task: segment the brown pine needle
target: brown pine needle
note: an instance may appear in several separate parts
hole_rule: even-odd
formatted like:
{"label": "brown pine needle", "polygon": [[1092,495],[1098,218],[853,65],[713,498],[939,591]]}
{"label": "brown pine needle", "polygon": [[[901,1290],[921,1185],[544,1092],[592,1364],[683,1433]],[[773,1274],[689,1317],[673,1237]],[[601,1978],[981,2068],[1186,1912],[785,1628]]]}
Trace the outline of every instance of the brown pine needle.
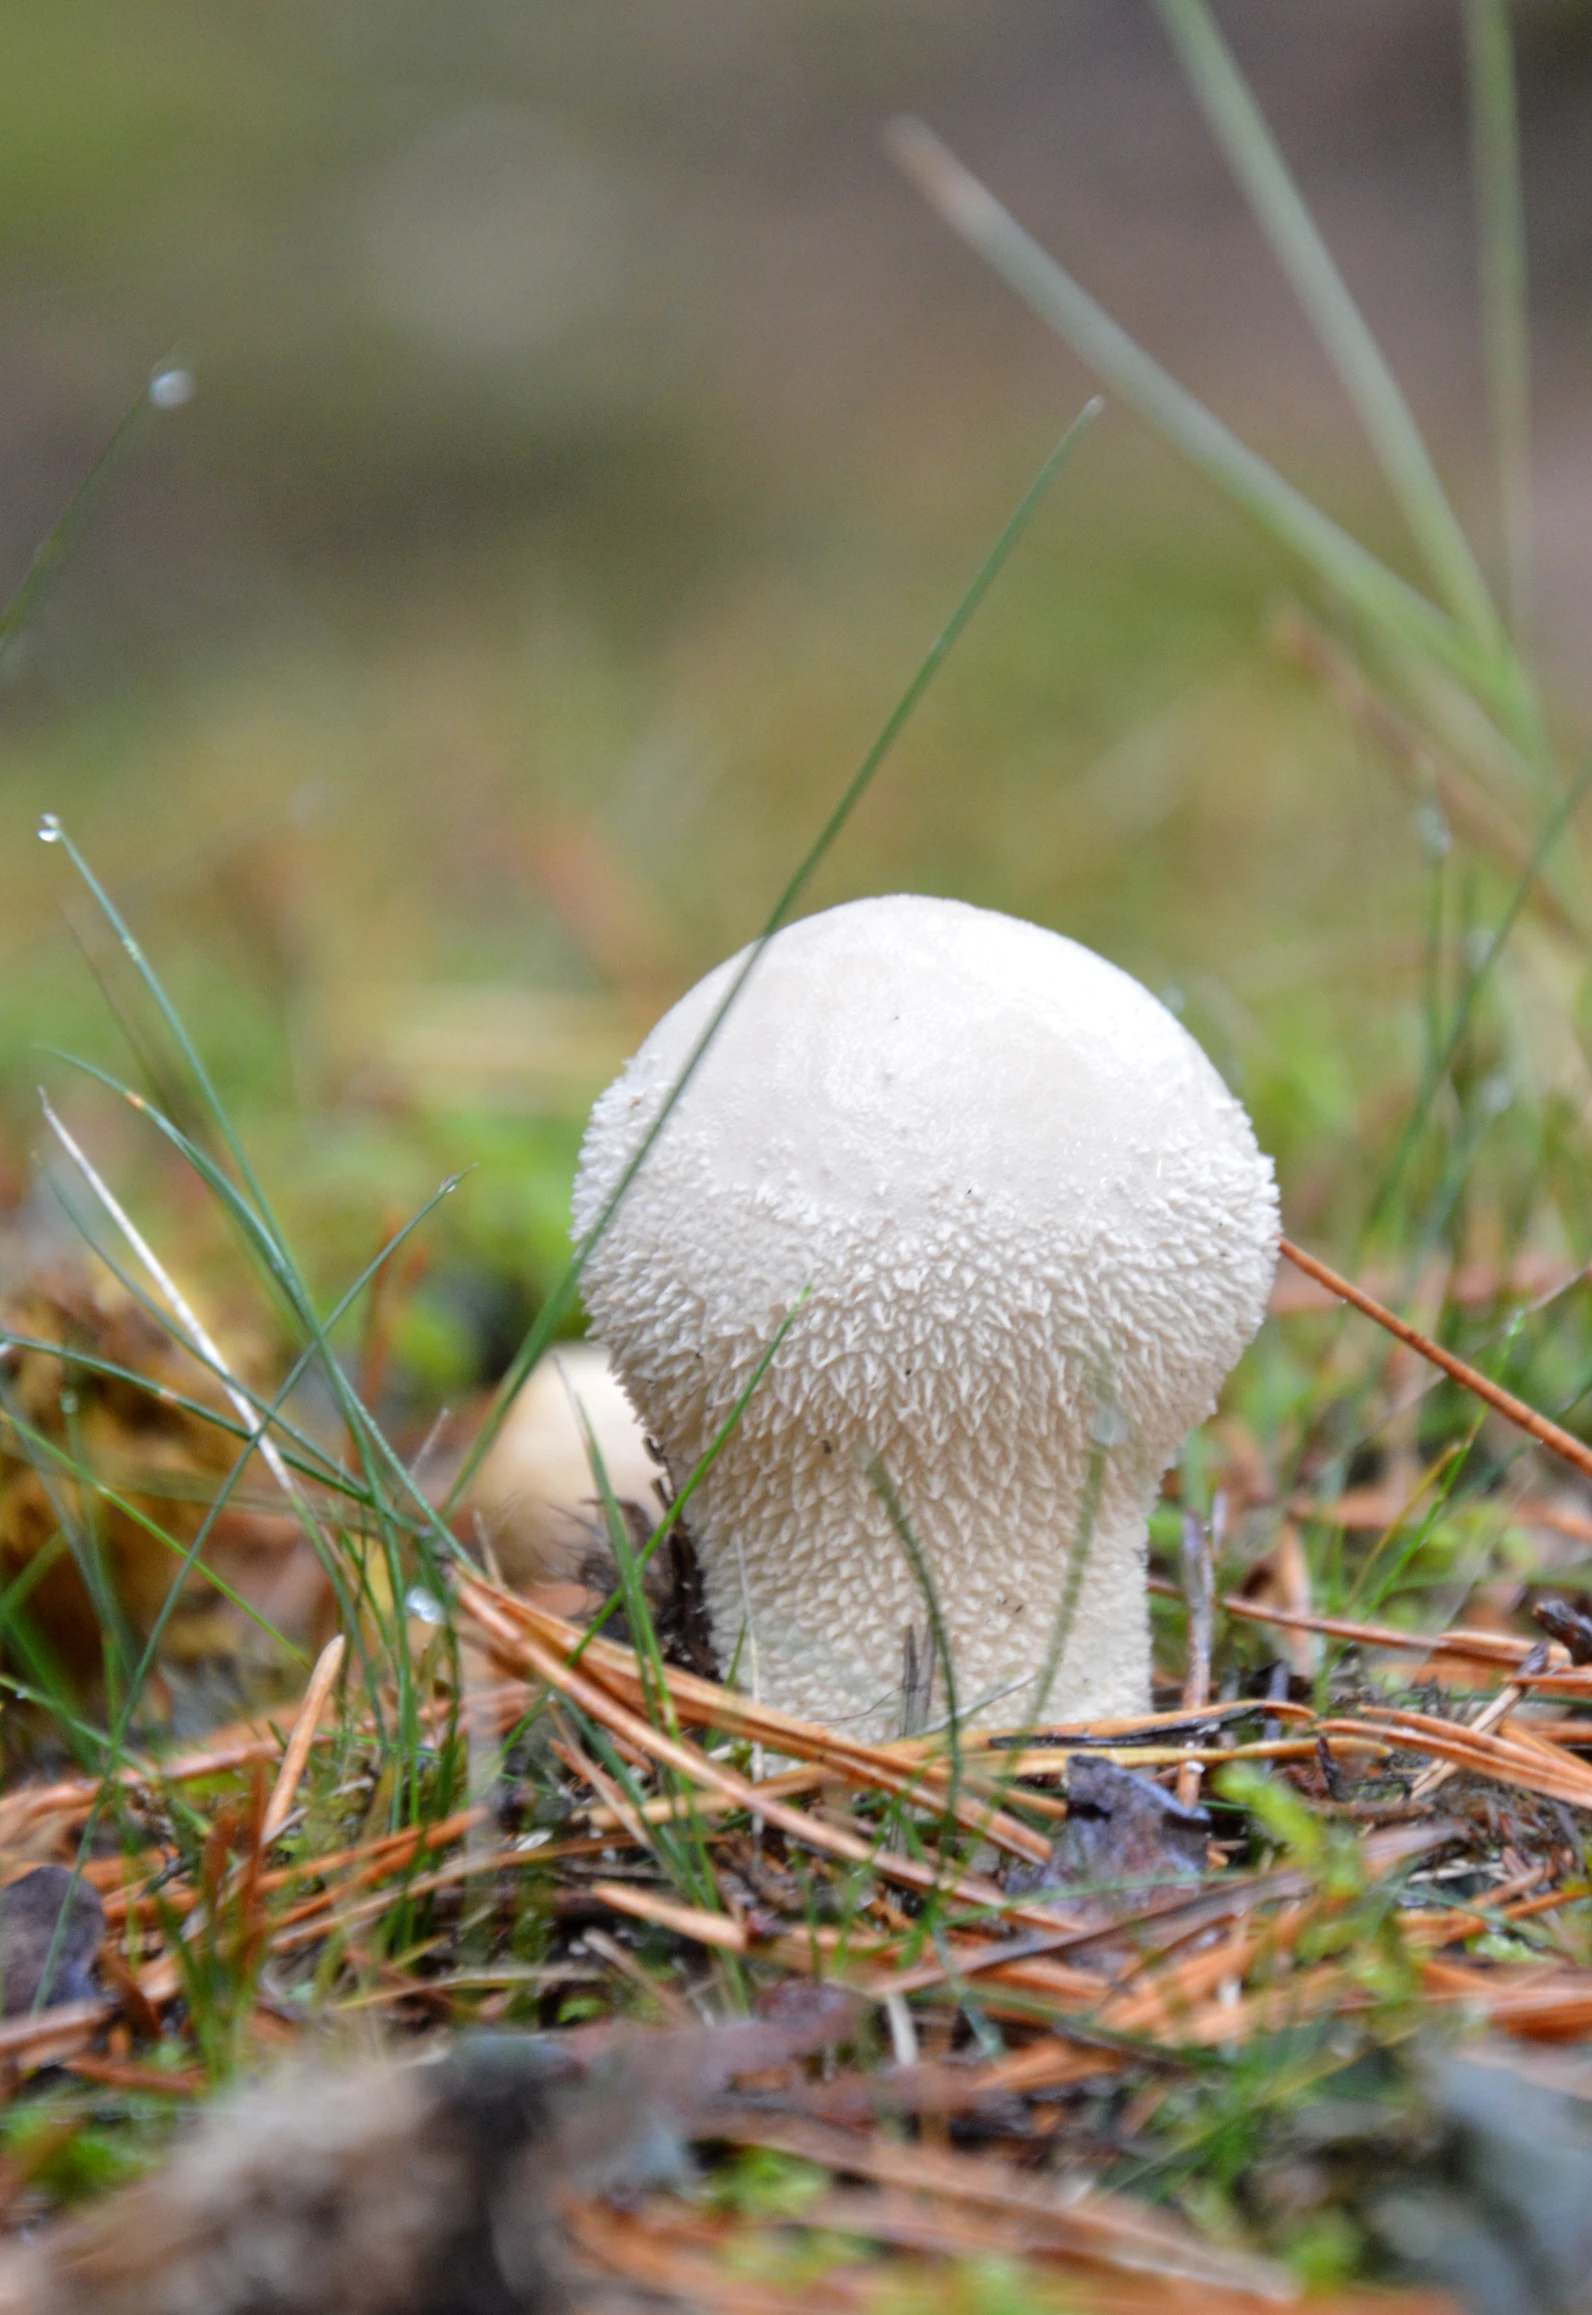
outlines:
{"label": "brown pine needle", "polygon": [[1296,1268],[1379,1324],[1396,1339],[1433,1364],[1522,1430],[1587,1476],[1592,1478],[1592,1448],[1397,1316],[1369,1294],[1284,1238],[1278,1249]]}
{"label": "brown pine needle", "polygon": [[290,1814],[307,1764],[319,1717],[340,1669],[347,1642],[340,1633],[327,1643],[316,1663],[302,1699],[261,1826],[259,1845],[263,1851],[278,1837]]}
{"label": "brown pine needle", "polygon": [[620,1912],[701,1943],[737,1953],[747,1952],[750,1942],[746,1929],[725,1915],[671,1901],[629,1884],[600,1881],[591,1884],[590,1896]]}

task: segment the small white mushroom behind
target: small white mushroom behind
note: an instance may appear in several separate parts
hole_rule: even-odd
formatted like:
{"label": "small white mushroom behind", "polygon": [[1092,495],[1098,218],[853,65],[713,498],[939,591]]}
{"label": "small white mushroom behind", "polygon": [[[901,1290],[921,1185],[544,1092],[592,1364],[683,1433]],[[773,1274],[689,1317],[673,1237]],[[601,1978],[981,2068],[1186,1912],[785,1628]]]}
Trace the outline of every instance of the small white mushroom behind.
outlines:
{"label": "small white mushroom behind", "polygon": [[496,1560],[511,1584],[576,1581],[590,1560],[603,1561],[608,1551],[607,1526],[580,1416],[584,1413],[616,1502],[636,1505],[652,1524],[661,1516],[660,1472],[631,1405],[602,1348],[590,1343],[562,1344],[539,1361],[517,1399],[471,1490],[471,1505],[481,1513]]}
{"label": "small white mushroom behind", "polygon": [[[932,1656],[924,1592],[867,1465],[881,1457],[925,1557],[951,1642],[960,1709],[975,1720],[1012,1725],[1031,1713],[1072,1567],[1077,1595],[1063,1656],[1043,1706],[1050,1718],[1133,1712],[1148,1704],[1147,1519],[1162,1475],[1261,1320],[1274,1265],[1278,1227],[1274,1181],[1243,1110],[1180,1023],[1128,975],[1062,935],[948,900],[896,897],[855,902],[783,929],[758,964],[585,1269],[587,1308],[678,1487],[714,1440],[774,1334],[805,1288],[810,1297],[690,1509],[719,1659],[775,1705],[881,1737],[923,1713],[903,1698],[904,1667]],[[575,1229],[591,1228],[738,969],[732,958],[675,1005],[593,1110],[576,1189]],[[936,1673],[931,1719],[947,1701]]]}

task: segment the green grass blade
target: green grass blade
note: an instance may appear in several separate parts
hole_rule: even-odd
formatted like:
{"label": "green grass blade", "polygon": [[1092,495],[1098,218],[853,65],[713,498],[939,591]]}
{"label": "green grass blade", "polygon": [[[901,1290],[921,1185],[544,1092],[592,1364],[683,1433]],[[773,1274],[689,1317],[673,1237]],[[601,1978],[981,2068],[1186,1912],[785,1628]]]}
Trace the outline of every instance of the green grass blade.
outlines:
{"label": "green grass blade", "polygon": [[[203,1347],[187,1335],[170,1312],[149,1293],[96,1235],[86,1214],[57,1179],[52,1179],[50,1189],[85,1243],[136,1304],[181,1349],[226,1386],[228,1372],[207,1354]],[[270,1414],[273,1434],[296,1441],[305,1456],[319,1458],[319,1463],[306,1464],[283,1455],[283,1461],[318,1485],[333,1487],[341,1477],[340,1492],[370,1509],[370,1498],[333,1467],[326,1467],[326,1453],[279,1410],[271,1414],[272,1404],[233,1373],[229,1381],[255,1417]],[[249,1424],[239,1421],[232,1434],[241,1439],[253,1439],[256,1434]],[[92,1368],[95,1363],[88,1355],[67,1351],[79,1364]],[[301,1376],[309,1363],[306,1357],[297,1370]],[[36,1342],[35,1348],[48,1349],[60,1347]],[[6,1335],[5,1341],[25,1339]]]}
{"label": "green grass blade", "polygon": [[1298,190],[1264,118],[1205,0],[1154,0],[1194,94],[1269,243],[1358,414],[1438,592],[1450,613],[1490,653],[1507,649],[1506,639],[1480,567],[1448,500],[1433,461],[1402,393]]}
{"label": "green grass blade", "polygon": [[1512,732],[1530,727],[1531,709],[1512,661],[1501,661],[1420,592],[1389,569],[1238,438],[1137,344],[922,123],[902,120],[889,131],[890,149],[908,176],[942,217],[1122,400],[1282,546],[1296,556],[1374,632],[1436,661],[1480,697]]}
{"label": "green grass blade", "polygon": [[75,1506],[69,1505],[58,1484],[55,1463],[41,1454],[9,1383],[0,1378],[0,1413],[37,1477],[59,1531],[63,1534],[97,1619],[105,1651],[107,1684],[111,1686],[130,1669],[134,1653],[133,1636],[112,1581],[93,1519],[85,1516],[81,1497]]}
{"label": "green grass blade", "polygon": [[21,583],[0,617],[0,674],[4,671],[26,628],[62,574],[66,562],[133,452],[164,410],[179,404],[160,400],[155,391],[156,379],[178,375],[164,365],[125,413],[51,531],[35,551]]}
{"label": "green grass blade", "polygon": [[[0,1353],[10,1347],[68,1362],[86,1372],[142,1390],[167,1408],[188,1415],[240,1441],[251,1436],[248,1427],[236,1418],[172,1388],[149,1375],[65,1343],[22,1334],[0,1327]],[[284,1456],[283,1460],[300,1476],[359,1505],[368,1501],[362,1490],[306,1435],[278,1424],[284,1435],[305,1441],[306,1453]],[[147,1296],[138,1296],[143,1307],[157,1317],[175,1342],[204,1366],[211,1365]],[[233,1380],[256,1411],[266,1403],[234,1374]],[[137,1291],[128,1280],[129,1291]]]}
{"label": "green grass blade", "polygon": [[1530,464],[1530,376],[1526,246],[1514,50],[1508,0],[1464,0],[1472,153],[1478,216],[1483,338],[1505,568],[1505,590],[1510,622],[1518,637],[1529,614]]}
{"label": "green grass blade", "polygon": [[[263,1220],[215,1161],[155,1106],[109,1073],[80,1058],[46,1048],[123,1099],[156,1128],[221,1202],[307,1342],[306,1356],[317,1355],[345,1420],[366,1461],[367,1505],[382,1519],[398,1517],[381,1490],[372,1465],[379,1463],[416,1505],[421,1518],[405,1522],[417,1535],[450,1551],[454,1547],[445,1527],[357,1397],[330,1345],[328,1336],[381,1265],[430,1212],[467,1177],[467,1169],[447,1178],[374,1259],[323,1322],[317,1315],[305,1281],[269,1222]],[[173,1325],[169,1314],[155,1311],[162,1324],[225,1383],[236,1382]]]}
{"label": "green grass blade", "polygon": [[1485,952],[1464,982],[1446,1038],[1427,1071],[1412,1112],[1367,1217],[1364,1234],[1367,1238],[1386,1212],[1431,1111],[1432,1104],[1451,1069],[1475,1013],[1476,1006],[1505,949],[1534,884],[1558,842],[1592,789],[1592,759],[1590,755],[1575,779],[1544,822],[1526,866],[1515,883]]}
{"label": "green grass blade", "polygon": [[735,1005],[768,944],[791,913],[875,777],[944,662],[986,596],[1064,465],[1102,405],[1092,400],[1067,430],[1025,493],[944,628],[940,632],[780,896],[760,933],[624,1170],[595,1224],[579,1244],[508,1370],[443,1507],[448,1517],[468,1488],[500,1430],[512,1402],[572,1306],[586,1261],[601,1239],[731,1009]]}
{"label": "green grass blade", "polygon": [[[443,1556],[455,1548],[445,1526],[414,1486],[401,1461],[362,1408],[325,1336],[307,1283],[294,1262],[242,1142],[227,1113],[203,1059],[159,977],[112,900],[54,814],[45,816],[39,831],[44,841],[61,843],[116,934],[199,1089],[244,1187],[241,1191],[153,1106],[123,1087],[118,1090],[178,1143],[227,1208],[284,1296],[302,1333],[317,1349],[328,1384],[346,1424],[369,1488],[390,1590],[389,1654],[398,1694],[401,1740],[412,1750],[419,1746],[420,1734],[411,1657],[404,1640],[403,1609],[405,1586],[400,1541],[382,1481],[384,1473],[412,1496],[424,1517],[415,1539],[428,1573],[436,1578]],[[373,1714],[381,1721],[381,1701],[372,1678],[369,1695]],[[284,1469],[281,1477],[290,1495],[294,1491]],[[315,1515],[306,1505],[301,1515],[312,1521]]]}
{"label": "green grass blade", "polygon": [[260,1184],[201,1055],[180,1016],[122,914],[58,818],[54,813],[44,815],[38,828],[41,841],[60,844],[118,938],[124,952],[154,1004],[201,1093],[264,1224],[274,1232],[269,1207]]}
{"label": "green grass blade", "polygon": [[951,1757],[947,1819],[954,1809],[962,1778],[960,1721],[953,1652],[938,1593],[924,1550],[883,1455],[875,1452],[865,1465],[864,1476],[883,1505],[925,1603],[934,1652],[941,1666],[945,1695],[945,1719]]}
{"label": "green grass blade", "polygon": [[[81,1488],[88,1488],[150,1536],[159,1546],[187,1562],[187,1549],[127,1497],[100,1478],[87,1463],[60,1447],[7,1407],[6,1420],[20,1439]],[[310,1660],[306,1652],[285,1636],[264,1614],[254,1608],[218,1573],[193,1561],[213,1587],[289,1655],[306,1667]],[[185,1564],[184,1575],[193,1571]]]}

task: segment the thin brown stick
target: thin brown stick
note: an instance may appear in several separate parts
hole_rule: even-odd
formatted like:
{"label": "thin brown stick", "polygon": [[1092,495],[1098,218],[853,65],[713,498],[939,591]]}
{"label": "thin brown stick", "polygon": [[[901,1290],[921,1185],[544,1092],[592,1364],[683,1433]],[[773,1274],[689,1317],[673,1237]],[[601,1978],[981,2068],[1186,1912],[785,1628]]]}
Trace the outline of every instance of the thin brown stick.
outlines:
{"label": "thin brown stick", "polygon": [[651,1924],[661,1926],[697,1942],[738,1953],[745,1953],[751,1943],[746,1929],[727,1916],[683,1905],[622,1882],[594,1881],[590,1886],[589,1895],[618,1911]]}
{"label": "thin brown stick", "polygon": [[259,1846],[263,1851],[278,1837],[291,1812],[307,1764],[319,1717],[341,1666],[346,1644],[342,1633],[329,1641],[316,1662],[302,1700],[261,1825]]}
{"label": "thin brown stick", "polygon": [[[1342,1638],[1365,1647],[1463,1659],[1494,1667],[1520,1666],[1537,1644],[1525,1638],[1458,1627],[1434,1633],[1284,1609],[1226,1594],[1221,1603],[1224,1612],[1235,1617]],[[1305,1707],[1296,1707],[1295,1715],[1308,1718]],[[1280,1704],[1267,1706],[1273,1717],[1279,1713]]]}
{"label": "thin brown stick", "polygon": [[1284,1238],[1278,1249],[1296,1268],[1363,1313],[1551,1451],[1556,1453],[1588,1477],[1592,1477],[1592,1448],[1420,1332],[1342,1276]]}
{"label": "thin brown stick", "polygon": [[628,1798],[585,1751],[559,1714],[555,1713],[555,1724],[563,1730],[562,1741],[553,1741],[552,1750],[565,1767],[590,1786],[635,1846],[645,1853],[651,1853],[653,1844],[645,1821],[641,1819]]}

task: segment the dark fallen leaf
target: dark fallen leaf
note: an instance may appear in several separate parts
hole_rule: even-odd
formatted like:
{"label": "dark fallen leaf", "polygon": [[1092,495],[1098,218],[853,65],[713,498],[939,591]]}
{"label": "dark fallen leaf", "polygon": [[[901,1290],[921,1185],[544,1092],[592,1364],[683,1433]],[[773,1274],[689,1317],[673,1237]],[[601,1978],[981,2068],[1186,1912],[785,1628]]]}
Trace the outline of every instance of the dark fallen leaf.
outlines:
{"label": "dark fallen leaf", "polygon": [[1546,1595],[1533,1605],[1532,1616],[1548,1636],[1566,1646],[1574,1665],[1592,1663],[1592,1617],[1555,1595]]}
{"label": "dark fallen leaf", "polygon": [[104,1910],[97,1892],[60,1865],[39,1866],[0,1892],[0,2015],[16,2016],[44,2006],[88,2000],[96,1993],[91,1971],[105,1932]]}
{"label": "dark fallen leaf", "polygon": [[1006,1879],[1009,1890],[1026,1893],[1052,1887],[1143,1887],[1204,1872],[1211,1822],[1203,1808],[1186,1808],[1152,1780],[1105,1759],[1080,1754],[1070,1763],[1067,1792],[1069,1816],[1046,1864],[1016,1867]]}

